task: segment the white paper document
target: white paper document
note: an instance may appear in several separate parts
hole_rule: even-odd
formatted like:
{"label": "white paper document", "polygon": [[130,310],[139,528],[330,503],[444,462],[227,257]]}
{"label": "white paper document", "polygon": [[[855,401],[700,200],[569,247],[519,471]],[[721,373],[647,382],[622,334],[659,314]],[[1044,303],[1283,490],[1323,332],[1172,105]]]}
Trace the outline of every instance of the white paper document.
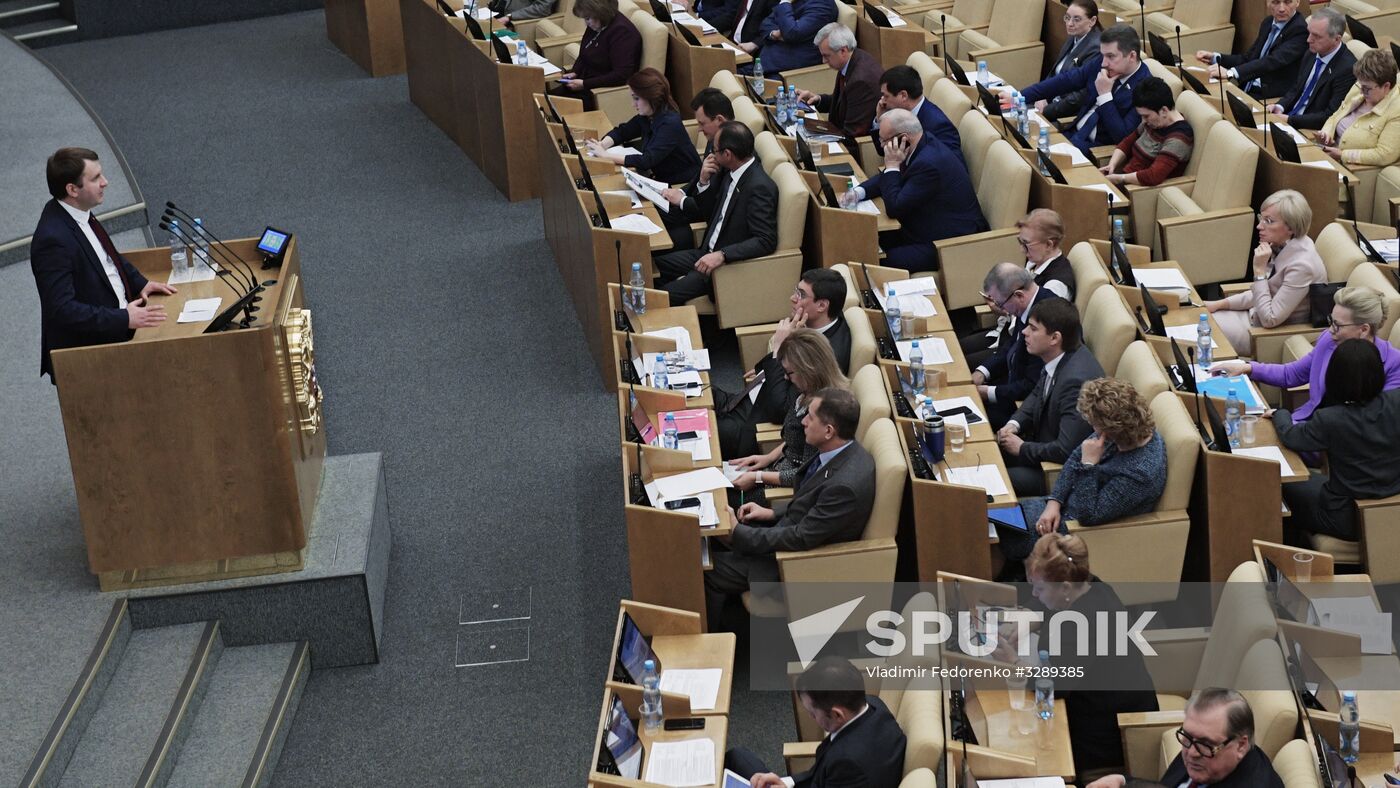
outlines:
{"label": "white paper document", "polygon": [[1372,245],[1381,256],[1388,262],[1394,262],[1400,259],[1400,239],[1384,239],[1378,240],[1370,239]]}
{"label": "white paper document", "polygon": [[897,28],[902,27],[907,25],[906,20],[894,13],[887,10],[885,12],[892,28]]}
{"label": "white paper document", "polygon": [[979,788],[1065,788],[1066,784],[1062,777],[1034,777],[1030,778],[984,780],[977,780]]}
{"label": "white paper document", "polygon": [[[918,339],[923,356],[923,363],[928,366],[952,363],[953,359],[948,350],[945,340],[938,337],[920,337]],[[916,340],[899,340],[896,344],[902,362],[908,363],[913,341]]]}
{"label": "white paper document", "polygon": [[603,191],[602,193],[606,195],[611,195],[625,197],[630,200],[632,208],[641,208],[643,203],[638,194],[629,188],[624,190],[619,190]]}
{"label": "white paper document", "polygon": [[712,457],[711,447],[708,432],[697,432],[697,438],[678,441],[678,450],[689,451],[694,461],[709,461]]}
{"label": "white paper document", "polygon": [[637,155],[641,155],[641,151],[629,146],[614,146],[606,149],[605,153],[612,155],[620,155],[624,156]]}
{"label": "white paper document", "polygon": [[715,708],[723,674],[723,670],[719,668],[691,669],[663,668],[659,688],[664,692],[680,694],[689,696],[691,710],[711,710]]}
{"label": "white paper document", "polygon": [[701,18],[695,17],[684,11],[673,11],[671,15],[672,21],[691,26],[699,26],[704,34],[710,34],[718,32],[714,26]]}
{"label": "white paper document", "polygon": [[1173,268],[1146,268],[1134,267],[1133,274],[1138,283],[1152,289],[1190,290],[1191,286],[1179,269]]}
{"label": "white paper document", "polygon": [[892,289],[900,300],[901,310],[911,308],[915,317],[931,317],[937,314],[935,306],[931,300],[923,296],[927,294],[934,294],[938,292],[935,280],[930,277],[921,277],[914,279],[891,281],[873,290],[881,309],[885,309],[888,296],[887,291]]}
{"label": "white paper document", "polygon": [[699,372],[694,370],[684,370],[668,374],[668,383],[673,388],[698,386],[702,385],[702,380]]}
{"label": "white paper document", "polygon": [[675,343],[677,351],[688,352],[692,350],[691,340],[688,330],[680,325],[646,332],[640,335],[668,339]]}
{"label": "white paper document", "polygon": [[944,475],[944,481],[949,483],[982,488],[989,494],[995,496],[1006,495],[1009,491],[996,465],[983,464],[973,467],[950,468]]}
{"label": "white paper document", "polygon": [[1090,184],[1078,185],[1078,188],[1083,188],[1095,190],[1108,194],[1111,198],[1111,202],[1115,204],[1119,203],[1123,201],[1114,191],[1110,184],[1098,183]]}
{"label": "white paper document", "polygon": [[691,349],[687,354],[687,360],[690,366],[699,371],[707,371],[711,369],[711,363],[708,349]]}
{"label": "white paper document", "polygon": [[880,208],[871,200],[868,199],[859,201],[855,211],[875,215],[880,215]]}
{"label": "white paper document", "polygon": [[738,54],[745,54],[743,50],[731,43],[727,41],[719,42],[723,48],[729,50]]}
{"label": "white paper document", "polygon": [[679,788],[691,786],[712,786],[716,781],[714,744],[708,737],[674,742],[654,742],[646,752],[645,781]]}
{"label": "white paper document", "polygon": [[1052,144],[1049,151],[1053,154],[1058,154],[1070,156],[1074,167],[1091,163],[1089,159],[1084,155],[1080,149],[1071,143],[1065,142]]}
{"label": "white paper document", "polygon": [[203,322],[211,320],[218,314],[222,303],[222,298],[217,297],[202,299],[191,299],[186,301],[177,320],[178,323]]}
{"label": "white paper document", "polygon": [[660,193],[670,186],[663,182],[648,178],[628,169],[623,169],[621,172],[628,185],[642,197],[650,201],[664,212],[669,212],[671,205]]}
{"label": "white paper document", "polygon": [[897,296],[938,294],[937,282],[935,278],[925,276],[887,282],[884,286],[885,290],[893,289]]}
{"label": "white paper document", "polygon": [[1300,475],[1287,461],[1281,450],[1276,446],[1260,446],[1258,447],[1232,448],[1232,454],[1267,460],[1272,460],[1279,464],[1281,476]]}
{"label": "white paper document", "polygon": [[[1197,324],[1193,323],[1188,325],[1178,326],[1169,326],[1165,327],[1166,331],[1168,337],[1180,340],[1192,346],[1196,343],[1197,337]],[[1219,348],[1218,344],[1212,336],[1211,344],[1212,348]]]}
{"label": "white paper document", "polygon": [[1300,133],[1288,124],[1275,122],[1271,124],[1258,124],[1256,128],[1262,131],[1267,131],[1269,125],[1279,128],[1287,133],[1293,140],[1299,144],[1309,144],[1309,141]]}
{"label": "white paper document", "polygon": [[[978,402],[969,397],[954,397],[947,399],[933,399],[932,403],[935,410],[940,412],[952,410],[962,407],[966,407],[977,415],[985,422],[986,416]],[[945,424],[954,419],[959,419],[967,427],[965,416],[957,415],[945,417]]]}
{"label": "white paper document", "polygon": [[732,482],[748,471],[738,468],[725,461],[720,468],[724,476],[728,481]]}
{"label": "white paper document", "polygon": [[655,224],[642,214],[627,214],[610,218],[610,223],[613,229],[652,235],[664,232],[664,228]]}
{"label": "white paper document", "polygon": [[732,487],[731,483],[718,468],[709,467],[656,479],[653,483],[656,487],[657,494],[664,500],[671,500],[698,495],[699,493]]}
{"label": "white paper document", "polygon": [[217,272],[207,264],[196,262],[185,270],[178,272],[172,271],[167,280],[168,284],[175,285],[214,279]]}
{"label": "white paper document", "polygon": [[1377,610],[1370,597],[1344,597],[1340,598],[1311,598],[1312,607],[1318,615],[1323,628],[1345,632],[1359,636],[1361,640],[1361,650],[1363,654],[1390,654],[1394,650],[1391,638],[1391,615]]}

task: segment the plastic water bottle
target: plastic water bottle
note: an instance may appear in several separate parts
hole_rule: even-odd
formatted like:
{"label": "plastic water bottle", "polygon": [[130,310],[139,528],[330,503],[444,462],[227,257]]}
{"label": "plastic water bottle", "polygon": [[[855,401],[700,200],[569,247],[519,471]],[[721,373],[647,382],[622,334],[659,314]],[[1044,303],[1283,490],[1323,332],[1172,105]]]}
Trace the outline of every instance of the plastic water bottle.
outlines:
{"label": "plastic water bottle", "polygon": [[196,217],[194,221],[195,232],[194,263],[203,266],[207,268],[211,268],[210,245],[208,240],[203,231],[202,218]]}
{"label": "plastic water bottle", "polygon": [[662,727],[662,698],[659,686],[659,677],[654,661],[649,659],[644,662],[642,682],[643,690],[642,704],[640,709],[644,730],[650,734],[656,734]]}
{"label": "plastic water bottle", "polygon": [[910,352],[910,379],[915,394],[922,395],[925,390],[926,375],[923,361],[924,357],[918,340],[914,340]]}
{"label": "plastic water bottle", "polygon": [[1018,130],[1023,137],[1028,137],[1030,132],[1030,119],[1025,97],[1018,92],[1015,97],[1016,105],[1016,113]]}
{"label": "plastic water bottle", "polygon": [[840,196],[839,201],[842,207],[848,210],[857,210],[859,202],[857,189],[858,185],[854,176],[852,176],[848,179],[847,190]]}
{"label": "plastic water bottle", "polygon": [[1042,676],[1035,680],[1035,704],[1036,712],[1041,720],[1049,720],[1053,717],[1055,706],[1054,681],[1049,676],[1050,663],[1048,650],[1039,650],[1039,657]]}
{"label": "plastic water bottle", "polygon": [[639,315],[646,313],[646,302],[645,281],[642,274],[640,262],[633,262],[629,284],[629,291],[630,301],[634,312]]}
{"label": "plastic water bottle", "polygon": [[1228,388],[1227,393],[1225,411],[1226,430],[1231,448],[1239,448],[1241,444],[1240,424],[1243,413],[1243,406],[1234,388]]}
{"label": "plastic water bottle", "polygon": [[1354,764],[1359,760],[1360,750],[1359,746],[1360,726],[1360,717],[1355,691],[1343,691],[1342,696],[1342,702],[1339,715],[1339,754],[1346,764]]}
{"label": "plastic water bottle", "polygon": [[762,96],[764,91],[765,79],[761,61],[761,57],[755,56],[751,80],[751,87],[756,95]]}
{"label": "plastic water bottle", "polygon": [[985,86],[990,86],[991,77],[986,60],[979,60],[977,64],[977,82]]}
{"label": "plastic water bottle", "polygon": [[[1046,160],[1050,157],[1050,144],[1049,131],[1047,127],[1041,126],[1039,131],[1038,150],[1045,155]],[[1050,177],[1049,171],[1040,157],[1037,157],[1037,163],[1041,174]]]}
{"label": "plastic water bottle", "polygon": [[1197,329],[1197,363],[1202,371],[1208,370],[1212,363],[1212,330],[1207,313],[1200,313]]}
{"label": "plastic water bottle", "polygon": [[528,48],[525,40],[517,40],[516,47],[515,65],[529,65]]}
{"label": "plastic water bottle", "polygon": [[899,340],[902,336],[902,325],[900,305],[895,290],[891,287],[887,293],[885,308],[885,314],[892,340]]}
{"label": "plastic water bottle", "polygon": [[662,437],[662,447],[668,449],[678,449],[678,432],[674,415],[668,412],[664,419]]}
{"label": "plastic water bottle", "polygon": [[1123,221],[1122,217],[1114,217],[1113,238],[1112,238],[1114,245],[1122,247],[1126,244],[1123,226]]}
{"label": "plastic water bottle", "polygon": [[178,231],[179,224],[177,219],[171,219],[169,224],[171,229],[169,242],[172,273],[182,273],[190,270],[189,258],[187,248]]}
{"label": "plastic water bottle", "polygon": [[795,138],[799,139],[806,140],[807,135],[805,127],[805,111],[799,109],[795,111],[794,132]]}
{"label": "plastic water bottle", "polygon": [[668,389],[668,377],[667,368],[663,354],[656,354],[655,361],[652,371],[652,383],[654,388],[664,389]]}

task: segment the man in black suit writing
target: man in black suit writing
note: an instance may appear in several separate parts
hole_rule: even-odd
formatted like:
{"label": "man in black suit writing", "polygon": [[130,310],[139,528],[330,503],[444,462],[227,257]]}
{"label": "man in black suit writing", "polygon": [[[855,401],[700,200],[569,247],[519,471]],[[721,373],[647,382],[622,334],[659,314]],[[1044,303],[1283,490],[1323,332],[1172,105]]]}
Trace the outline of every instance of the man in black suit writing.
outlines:
{"label": "man in black suit writing", "polygon": [[673,211],[680,210],[692,221],[710,219],[700,248],[668,253],[655,260],[664,288],[669,292],[671,303],[681,305],[710,291],[710,276],[724,264],[771,254],[777,246],[777,187],[754,156],[754,136],[745,124],[732,121],[724,124],[716,138],[713,153],[705,158],[697,183],[683,191],[668,190],[666,195]]}
{"label": "man in black suit writing", "polygon": [[1077,308],[1067,300],[1056,298],[1041,301],[1032,308],[1022,335],[1027,352],[1043,361],[1044,368],[1034,387],[1021,406],[997,435],[1013,486],[1018,496],[1045,495],[1042,462],[1064,463],[1076,447],[1093,432],[1077,409],[1080,390],[1085,382],[1104,376],[1104,371],[1089,349],[1081,344],[1081,326]]}
{"label": "man in black suit writing", "polygon": [[711,632],[720,630],[722,609],[728,598],[748,590],[753,583],[775,583],[781,580],[775,555],[778,551],[800,551],[860,538],[873,507],[875,492],[875,465],[872,456],[853,439],[860,419],[860,407],[853,394],[845,389],[827,388],[815,393],[803,422],[805,441],[819,453],[799,471],[799,479],[791,500],[769,509],[749,501],[730,517],[738,522],[729,538],[730,552],[716,552],[713,570],[704,574]]}
{"label": "man in black suit writing", "polygon": [[[812,769],[788,778],[796,788],[818,788],[842,786],[867,786],[871,788],[896,788],[902,779],[907,742],[905,734],[880,698],[865,694],[861,674],[848,660],[830,655],[817,660],[798,677],[795,687],[799,701],[827,735],[817,748]],[[749,775],[752,788],[783,788],[789,784],[781,776],[767,771],[760,758],[747,749],[735,748],[726,753],[726,767],[739,775]]]}
{"label": "man in black suit writing", "polygon": [[1030,271],[1020,265],[1002,262],[993,267],[984,278],[983,299],[999,313],[1007,314],[1011,319],[1011,328],[1005,341],[972,373],[972,381],[987,406],[989,420],[993,429],[1000,429],[1016,409],[1016,402],[1029,395],[1044,367],[1044,362],[1027,351],[1025,338],[1022,334],[1032,307],[1043,300],[1059,298],[1047,288],[1039,287]]}
{"label": "man in black suit writing", "polygon": [[1312,12],[1307,21],[1307,42],[1309,53],[1303,58],[1292,87],[1276,104],[1270,104],[1267,108],[1270,113],[1283,116],[1282,121],[1297,129],[1319,129],[1337,108],[1355,81],[1354,70],[1356,59],[1342,41],[1346,27],[1344,15],[1330,8],[1323,8]]}
{"label": "man in black suit writing", "polygon": [[50,356],[50,350],[130,340],[136,329],[155,326],[165,320],[164,305],[147,303],[153,294],[174,294],[176,289],[163,283],[149,281],[116,250],[110,238],[91,212],[102,203],[107,182],[95,151],[83,148],[61,148],[48,159],[46,176],[52,199],[45,205],[31,243],[31,264],[42,307],[41,372],[55,382]]}

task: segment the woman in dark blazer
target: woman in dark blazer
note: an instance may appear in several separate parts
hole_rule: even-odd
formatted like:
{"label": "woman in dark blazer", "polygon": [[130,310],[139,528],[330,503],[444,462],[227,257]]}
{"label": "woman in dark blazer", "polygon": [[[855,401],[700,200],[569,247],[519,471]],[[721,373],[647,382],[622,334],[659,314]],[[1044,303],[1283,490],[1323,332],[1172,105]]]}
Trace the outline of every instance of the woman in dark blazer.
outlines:
{"label": "woman in dark blazer", "polygon": [[[1065,43],[1042,78],[1048,78],[1066,70],[1073,70],[1090,58],[1099,54],[1101,25],[1098,20],[1098,7],[1095,0],[1073,0],[1067,7],[1064,19],[1067,36]],[[1054,119],[1077,116],[1087,96],[1082,92],[1064,95],[1045,102],[1045,107],[1037,107],[1046,118]]]}
{"label": "woman in dark blazer", "polygon": [[[637,113],[633,118],[608,132],[601,140],[587,140],[587,152],[589,156],[630,167],[667,184],[683,184],[692,182],[699,173],[701,162],[694,143],[684,126],[672,97],[667,79],[656,69],[648,67],[631,76],[627,81]],[[639,139],[638,143],[632,146],[640,150],[640,154],[607,153],[608,148],[629,144]]]}
{"label": "woman in dark blazer", "polygon": [[600,88],[620,86],[639,68],[642,54],[642,42],[640,33],[627,17],[618,10],[617,0],[576,0],[572,12],[577,17],[583,19],[587,27],[581,38],[579,53],[570,71],[561,75],[549,92],[583,99],[587,110],[597,109],[591,91]]}

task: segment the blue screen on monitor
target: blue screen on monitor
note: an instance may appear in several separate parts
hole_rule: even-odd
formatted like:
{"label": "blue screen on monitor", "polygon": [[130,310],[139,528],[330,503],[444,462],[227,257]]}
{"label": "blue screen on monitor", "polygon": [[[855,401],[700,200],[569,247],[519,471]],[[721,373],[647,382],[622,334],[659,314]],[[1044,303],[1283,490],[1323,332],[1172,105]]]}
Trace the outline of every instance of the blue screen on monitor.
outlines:
{"label": "blue screen on monitor", "polygon": [[290,234],[273,229],[269,227],[264,232],[257,247],[259,251],[267,255],[277,255],[281,253]]}

